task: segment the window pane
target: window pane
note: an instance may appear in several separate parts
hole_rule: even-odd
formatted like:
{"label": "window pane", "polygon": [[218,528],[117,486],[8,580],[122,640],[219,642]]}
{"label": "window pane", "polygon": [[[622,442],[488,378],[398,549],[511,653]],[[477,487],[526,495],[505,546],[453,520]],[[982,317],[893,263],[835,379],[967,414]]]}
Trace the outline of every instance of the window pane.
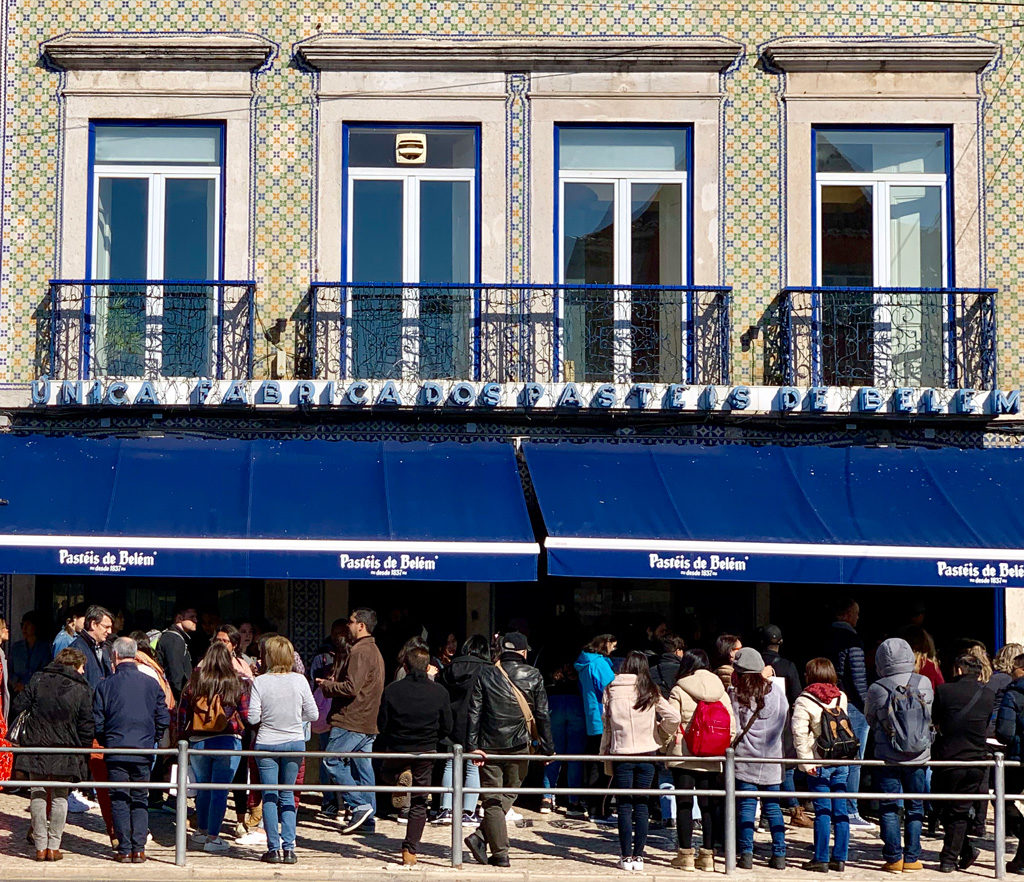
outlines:
{"label": "window pane", "polygon": [[[476,169],[475,129],[432,129],[418,128],[413,124],[396,127],[351,128],[348,134],[348,162],[351,167],[390,168],[406,168],[412,170],[421,168]],[[396,136],[408,133],[416,133],[426,137],[426,162],[399,165],[396,159]]]}
{"label": "window pane", "polygon": [[174,126],[164,125],[140,126],[96,125],[95,130],[95,161],[99,163],[190,164],[219,165],[221,160],[221,128],[217,126]]}
{"label": "window pane", "polygon": [[[357,180],[353,182],[352,229],[352,279],[357,282],[400,283],[403,279],[403,181]],[[352,290],[352,311],[350,325],[354,375],[363,378],[399,378],[401,373],[402,305],[402,290],[355,286]]]}
{"label": "window pane", "polygon": [[687,168],[685,129],[659,128],[646,129],[629,127],[583,128],[568,127],[559,130],[559,169],[638,170],[681,171]]}
{"label": "window pane", "polygon": [[899,187],[890,187],[891,285],[905,287],[941,287],[943,282],[942,210],[942,192],[940,187]]}
{"label": "window pane", "polygon": [[[149,184],[148,179],[100,178],[97,191],[96,260],[95,278],[141,280],[148,277]],[[99,285],[91,290],[97,320],[94,357],[98,375],[139,376],[144,373],[146,338],[146,285]]]}
{"label": "window pane", "polygon": [[[202,280],[215,278],[216,182],[211,179],[181,179],[167,178],[165,185],[164,279]],[[162,374],[166,376],[201,376],[209,373],[212,338],[213,301],[215,289],[211,286],[165,286],[163,293],[161,337],[162,353]]]}
{"label": "window pane", "polygon": [[[683,189],[680,184],[632,183],[631,189],[631,281],[637,285],[682,285],[682,257]],[[631,368],[634,381],[668,382],[679,378],[682,370],[682,313],[681,292],[634,290],[631,294]]]}
{"label": "window pane", "polygon": [[[422,180],[420,184],[420,282],[466,283],[471,280],[470,256],[472,245],[471,210],[471,187],[469,182]],[[472,294],[471,290],[447,288],[442,286],[420,289],[420,376],[425,378],[469,377],[471,347]]]}
{"label": "window pane", "polygon": [[828,130],[816,130],[816,167],[818,172],[932,173],[946,174],[945,132],[910,130],[872,131],[856,130]]}
{"label": "window pane", "polygon": [[822,186],[821,191],[821,283],[826,286],[843,286],[868,287],[874,284],[873,188],[869,186]]}

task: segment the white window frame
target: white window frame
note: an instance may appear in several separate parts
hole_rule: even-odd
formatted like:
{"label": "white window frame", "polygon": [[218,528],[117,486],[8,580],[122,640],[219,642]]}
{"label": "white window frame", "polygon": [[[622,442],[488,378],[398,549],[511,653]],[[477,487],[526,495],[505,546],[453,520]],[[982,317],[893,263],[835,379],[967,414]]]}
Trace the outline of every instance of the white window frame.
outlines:
{"label": "white window frame", "polygon": [[[632,346],[631,315],[632,300],[630,294],[632,271],[631,215],[632,209],[631,190],[633,184],[679,184],[682,196],[682,216],[680,248],[682,285],[689,285],[687,251],[690,236],[689,225],[691,221],[688,205],[688,171],[565,169],[559,168],[558,239],[558,277],[560,285],[565,285],[565,245],[564,222],[566,184],[609,184],[613,186],[615,232],[613,286],[613,383],[630,383]],[[565,381],[565,334],[564,295],[556,298],[559,326],[559,376],[555,381]],[[684,298],[680,345],[685,353],[689,348],[689,341],[685,339],[689,325],[688,304]]]}
{"label": "white window frame", "polygon": [[[220,165],[209,165],[106,163],[95,162],[92,179],[92,218],[93,244],[90,267],[94,278],[100,255],[99,216],[99,189],[101,179],[146,179],[149,185],[146,278],[167,281],[164,270],[165,188],[167,179],[210,180],[214,181],[214,238],[213,271],[210,283],[221,279],[222,233],[222,169]],[[149,285],[146,290],[145,315],[146,328],[144,358],[144,375],[162,376],[163,285]],[[219,357],[217,335],[210,333],[210,327],[219,321],[218,298],[213,295],[206,335],[210,341],[208,363],[203,367],[208,371]],[[98,371],[98,351],[93,349],[91,370]],[[118,281],[97,279],[97,283]]]}
{"label": "white window frame", "polygon": [[[403,260],[402,285],[402,316],[400,351],[402,355],[402,380],[419,380],[420,354],[419,326],[420,308],[418,295],[420,282],[420,184],[424,181],[459,182],[469,184],[469,231],[469,280],[475,279],[477,245],[476,190],[477,174],[475,168],[430,168],[404,169],[349,166],[346,187],[346,259],[345,316],[353,316],[353,289],[365,282],[368,286],[375,283],[353,277],[354,246],[354,191],[356,180],[401,181],[403,185],[402,231],[403,237]],[[345,336],[344,376],[352,376],[354,367],[353,336],[348,332]],[[469,352],[464,353],[472,364],[472,339],[469,340]],[[442,287],[444,283],[426,283]]]}
{"label": "white window frame", "polygon": [[[873,259],[873,288],[878,289],[871,297],[875,308],[875,327],[873,341],[874,383],[883,384],[892,379],[893,320],[891,311],[894,298],[885,289],[894,287],[891,277],[892,239],[890,190],[894,187],[940,187],[942,287],[951,287],[948,241],[948,175],[944,173],[842,172],[815,172],[816,285],[823,288],[823,188],[827,186],[845,186],[870,187],[872,191]],[[944,373],[951,357],[947,332],[951,319],[948,304],[942,303],[942,367]]]}

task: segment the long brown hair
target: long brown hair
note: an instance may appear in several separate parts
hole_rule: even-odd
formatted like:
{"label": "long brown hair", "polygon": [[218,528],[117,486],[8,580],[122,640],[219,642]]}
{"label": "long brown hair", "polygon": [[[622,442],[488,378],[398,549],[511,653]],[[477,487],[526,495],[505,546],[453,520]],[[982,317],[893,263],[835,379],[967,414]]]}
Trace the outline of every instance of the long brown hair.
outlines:
{"label": "long brown hair", "polygon": [[343,679],[345,671],[349,660],[351,648],[351,643],[347,635],[341,634],[334,642],[334,660],[329,679],[336,681]]}
{"label": "long brown hair", "polygon": [[222,704],[234,707],[238,704],[242,693],[243,683],[234,667],[232,651],[222,642],[214,641],[209,647],[199,666],[193,671],[189,685],[194,700],[204,696],[211,703],[215,696],[220,696]]}
{"label": "long brown hair", "polygon": [[761,672],[733,673],[734,693],[740,705],[754,710],[755,714],[760,712],[765,707],[765,698],[772,686],[771,681],[766,679]]}
{"label": "long brown hair", "polygon": [[632,674],[636,676],[636,682],[637,700],[634,706],[634,710],[646,710],[656,704],[662,695],[651,679],[649,665],[646,657],[642,652],[631,651],[627,656],[622,666],[620,673],[627,674]]}

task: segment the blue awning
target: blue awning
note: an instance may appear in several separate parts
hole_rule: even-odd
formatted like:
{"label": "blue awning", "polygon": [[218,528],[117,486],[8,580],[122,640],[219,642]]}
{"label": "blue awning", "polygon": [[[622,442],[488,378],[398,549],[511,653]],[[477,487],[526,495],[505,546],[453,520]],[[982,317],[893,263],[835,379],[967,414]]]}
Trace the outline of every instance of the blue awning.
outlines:
{"label": "blue awning", "polygon": [[527,443],[523,448],[548,535],[546,546],[549,574],[566,576],[931,586],[1024,585],[1024,451],[1001,449],[980,450],[846,447],[712,446],[625,443]]}
{"label": "blue awning", "polygon": [[538,550],[528,515],[512,446],[496,443],[421,443],[290,440],[215,440],[203,438],[91,438],[6,435],[0,439],[0,572],[48,574],[121,574],[207,578],[222,577],[515,581],[536,579]]}

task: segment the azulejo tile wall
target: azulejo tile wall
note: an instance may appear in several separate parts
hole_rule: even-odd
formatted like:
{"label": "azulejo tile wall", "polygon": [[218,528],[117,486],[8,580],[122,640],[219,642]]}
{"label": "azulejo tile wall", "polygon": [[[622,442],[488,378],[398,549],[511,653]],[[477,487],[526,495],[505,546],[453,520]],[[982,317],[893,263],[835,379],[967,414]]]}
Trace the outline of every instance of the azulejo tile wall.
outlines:
{"label": "azulejo tile wall", "polygon": [[[1024,28],[1004,6],[963,3],[860,0],[829,5],[813,0],[742,0],[657,3],[590,0],[559,0],[522,4],[493,0],[446,2],[418,0],[391,6],[363,0],[347,4],[276,0],[247,5],[221,0],[127,0],[104,4],[75,0],[62,4],[3,0],[4,104],[3,108],[2,265],[0,269],[0,383],[23,383],[36,374],[36,330],[32,320],[56,271],[63,140],[59,74],[40,64],[40,42],[68,32],[258,33],[281,46],[269,69],[259,75],[252,110],[254,124],[249,263],[259,286],[259,314],[264,326],[295,315],[313,268],[316,115],[313,75],[294,60],[293,45],[322,33],[433,35],[439,36],[510,35],[618,36],[633,40],[654,40],[666,35],[724,36],[743,42],[747,52],[725,78],[722,204],[724,280],[733,285],[733,379],[760,383],[765,366],[759,343],[742,347],[738,337],[763,321],[781,283],[783,227],[779,80],[759,66],[758,47],[772,39],[790,36],[978,36],[1001,44],[1001,57],[983,76],[983,178],[986,282],[999,290],[999,383],[1005,386],[1024,384],[1024,316],[1019,221],[1024,214],[1024,179],[1016,172],[1024,143]],[[509,247],[505,262],[509,281],[528,279],[530,266],[524,243],[530,218],[529,169],[529,77],[516,73],[505,77]],[[262,343],[256,370],[265,370],[270,350]]]}

